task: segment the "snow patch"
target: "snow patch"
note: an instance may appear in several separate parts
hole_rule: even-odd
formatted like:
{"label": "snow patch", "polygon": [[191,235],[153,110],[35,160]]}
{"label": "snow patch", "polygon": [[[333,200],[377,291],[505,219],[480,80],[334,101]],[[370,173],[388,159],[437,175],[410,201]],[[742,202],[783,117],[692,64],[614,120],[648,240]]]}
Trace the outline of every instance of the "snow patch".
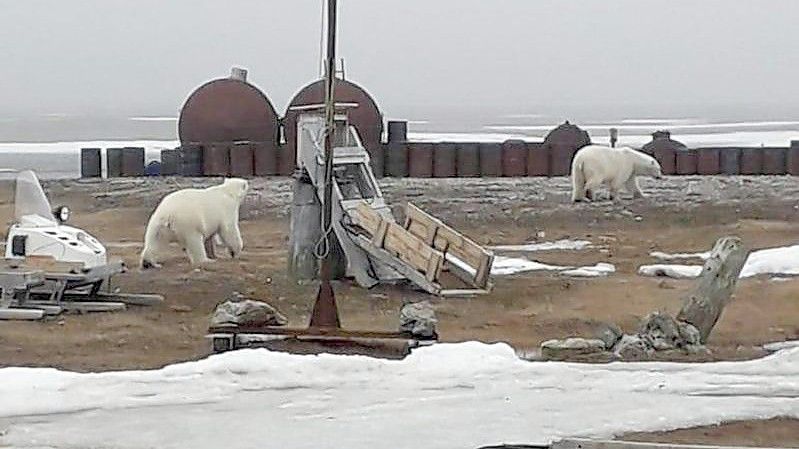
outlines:
{"label": "snow patch", "polygon": [[643,265],[639,267],[638,274],[643,276],[660,277],[668,277],[676,279],[690,279],[698,277],[702,273],[703,266],[693,265],[661,264],[655,264],[651,265]]}
{"label": "snow patch", "polygon": [[608,263],[597,263],[597,265],[591,266],[580,267],[563,271],[560,273],[563,275],[575,277],[599,277],[606,276],[615,272],[615,266]]}
{"label": "snow patch", "polygon": [[563,239],[555,241],[535,243],[531,243],[520,245],[502,245],[489,247],[492,249],[500,251],[521,252],[553,251],[558,250],[581,250],[591,246],[591,242],[584,240],[576,240]]}
{"label": "snow patch", "polygon": [[648,254],[652,257],[663,260],[693,259],[697,259],[706,260],[710,257],[711,251],[691,253],[679,253],[671,254],[663,252],[655,251]]}
{"label": "snow patch", "polygon": [[[520,360],[509,345],[472,343],[442,344],[417,350],[404,360],[381,360],[358,356],[282,354],[261,349],[235,351],[155,370],[81,374],[46,368],[0,368],[0,428],[4,429],[0,445],[19,447],[211,448],[250,448],[268,441],[270,447],[310,448],[335,446],[357,449],[481,447],[509,440],[541,445],[566,437],[607,438],[630,431],[655,431],[748,419],[765,419],[778,416],[799,417],[799,348],[788,349],[755,361],[704,363],[614,363],[598,365],[554,362],[533,363]],[[220,429],[232,425],[247,432],[235,432],[236,437]]]}
{"label": "snow patch", "polygon": [[[799,245],[781,247],[758,250],[750,253],[738,278],[745,278],[763,274],[768,274],[780,276],[799,276]],[[697,265],[686,265],[657,264],[653,265],[642,265],[637,272],[644,276],[663,276],[677,278],[695,278],[701,274],[702,267]],[[666,255],[675,258],[683,258],[682,256],[704,255],[706,253],[682,253],[678,254]]]}

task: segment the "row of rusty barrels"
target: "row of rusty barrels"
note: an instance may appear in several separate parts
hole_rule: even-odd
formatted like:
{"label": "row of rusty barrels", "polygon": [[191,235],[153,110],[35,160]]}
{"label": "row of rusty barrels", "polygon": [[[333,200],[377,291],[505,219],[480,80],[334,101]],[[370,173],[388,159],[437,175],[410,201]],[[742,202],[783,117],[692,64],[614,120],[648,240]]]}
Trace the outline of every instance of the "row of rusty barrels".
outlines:
{"label": "row of rusty barrels", "polygon": [[715,175],[719,174],[736,175],[782,175],[786,174],[799,175],[799,141],[793,141],[790,147],[719,147],[678,150],[666,148],[658,148],[652,154],[660,163],[664,174],[671,175]]}
{"label": "row of rusty barrels", "polygon": [[[509,140],[502,143],[434,143],[392,142],[370,149],[373,170],[376,176],[429,178],[434,177],[494,177],[561,176],[568,175],[575,148],[566,145]],[[690,149],[656,148],[652,154],[660,163],[665,175],[779,175],[784,174],[799,175],[799,141],[793,141],[791,147],[721,147]],[[269,143],[240,142],[232,144],[185,145],[178,149],[161,151],[160,175],[205,176],[235,176],[242,177],[288,175],[282,168],[290,164],[280,164],[281,156],[289,154]],[[146,173],[144,148],[107,148],[107,177],[142,176]],[[101,150],[97,148],[83,148],[81,160],[82,177],[100,177]]]}

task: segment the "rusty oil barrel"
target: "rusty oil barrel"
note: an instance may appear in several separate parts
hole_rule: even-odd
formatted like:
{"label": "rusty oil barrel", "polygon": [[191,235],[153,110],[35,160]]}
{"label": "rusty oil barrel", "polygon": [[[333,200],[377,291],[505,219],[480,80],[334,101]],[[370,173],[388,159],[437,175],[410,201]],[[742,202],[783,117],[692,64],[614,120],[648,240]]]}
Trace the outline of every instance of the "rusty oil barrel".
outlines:
{"label": "rusty oil barrel", "polygon": [[238,177],[251,177],[254,173],[254,153],[252,144],[249,142],[235,142],[230,148],[230,165],[229,172],[231,176]]}
{"label": "rusty oil barrel", "polygon": [[439,143],[434,145],[433,158],[434,167],[433,172],[434,177],[441,178],[457,177],[457,146],[452,143]]}
{"label": "rusty oil barrel", "polygon": [[389,143],[398,142],[407,142],[407,121],[392,120],[387,122],[387,139]]}
{"label": "rusty oil barrel", "polygon": [[403,142],[389,142],[386,146],[385,156],[386,164],[386,174],[387,176],[400,178],[408,176],[408,145]]}
{"label": "rusty oil barrel", "polygon": [[256,176],[273,176],[279,174],[278,155],[278,147],[271,142],[253,142],[253,174]]}
{"label": "rusty oil barrel", "polygon": [[799,140],[791,141],[791,145],[788,150],[786,159],[787,173],[795,176],[799,174]]}
{"label": "rusty oil barrel", "polygon": [[548,176],[550,171],[549,163],[550,159],[549,146],[543,143],[535,142],[527,142],[527,149],[528,153],[527,160],[527,176]]}
{"label": "rusty oil barrel", "polygon": [[460,177],[480,177],[480,148],[478,143],[462,143],[457,145],[457,175]]}
{"label": "rusty oil barrel", "polygon": [[762,173],[763,169],[763,155],[762,148],[751,147],[741,148],[740,165],[740,174],[745,175],[758,175]]}
{"label": "rusty oil barrel", "polygon": [[498,143],[483,143],[479,145],[480,156],[480,175],[483,177],[498,177],[502,176],[502,144]]}
{"label": "rusty oil barrel", "polygon": [[502,147],[502,175],[506,177],[521,177],[526,176],[527,164],[527,146],[525,141],[513,139],[503,142]]}
{"label": "rusty oil barrel", "polygon": [[786,174],[787,148],[783,147],[766,147],[761,149],[763,156],[763,163],[762,174],[767,175],[782,175]]}
{"label": "rusty oil barrel", "polygon": [[681,175],[693,175],[697,174],[697,153],[692,150],[680,150],[676,152],[675,158],[676,174]]}
{"label": "rusty oil barrel", "polygon": [[662,172],[665,175],[672,175],[676,173],[676,150],[672,148],[666,147],[656,148],[653,151],[653,155],[658,162],[661,166]]}
{"label": "rusty oil barrel", "polygon": [[198,177],[203,175],[203,162],[204,150],[203,146],[195,144],[189,144],[180,146],[180,164],[181,162],[180,175],[188,177]]}
{"label": "rusty oil barrel", "polygon": [[102,155],[101,157],[102,150],[99,148],[81,148],[81,178],[87,178],[102,177]]}
{"label": "rusty oil barrel", "polygon": [[113,178],[122,176],[122,156],[123,148],[106,148],[106,166],[107,164],[106,176],[109,178]]}
{"label": "rusty oil barrel", "polygon": [[229,144],[223,143],[214,143],[203,146],[203,170],[202,172],[204,176],[227,176],[230,171],[230,148]]}
{"label": "rusty oil barrel", "polygon": [[719,157],[720,161],[720,173],[727,175],[736,175],[740,174],[740,157],[741,153],[739,148],[729,147],[721,148]]}
{"label": "rusty oil barrel", "polygon": [[425,143],[414,143],[408,145],[408,158],[409,176],[417,178],[429,178],[433,176],[433,151],[434,153],[433,144]]}
{"label": "rusty oil barrel", "polygon": [[566,176],[570,174],[571,170],[571,165],[573,158],[576,153],[577,149],[572,146],[555,143],[553,144],[548,144],[550,155],[550,161],[549,172],[550,176]]}
{"label": "rusty oil barrel", "polygon": [[121,176],[128,177],[137,177],[144,176],[145,160],[145,149],[140,147],[125,147],[122,151]]}
{"label": "rusty oil barrel", "polygon": [[385,149],[384,145],[378,142],[370,144],[366,149],[370,157],[370,164],[375,178],[380,178],[384,177],[385,171]]}
{"label": "rusty oil barrel", "polygon": [[700,148],[696,150],[697,156],[697,174],[702,175],[715,175],[720,173],[720,148]]}
{"label": "rusty oil barrel", "polygon": [[180,173],[180,155],[178,149],[163,149],[160,154],[161,161],[160,174],[162,176],[173,176]]}

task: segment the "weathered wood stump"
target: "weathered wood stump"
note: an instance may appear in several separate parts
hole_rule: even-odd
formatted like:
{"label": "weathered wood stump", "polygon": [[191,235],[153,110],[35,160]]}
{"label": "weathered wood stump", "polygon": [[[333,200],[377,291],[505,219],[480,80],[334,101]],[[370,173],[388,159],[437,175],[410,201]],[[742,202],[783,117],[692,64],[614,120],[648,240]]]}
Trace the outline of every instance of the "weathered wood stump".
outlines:
{"label": "weathered wood stump", "polygon": [[683,300],[683,305],[676,319],[693,325],[700,332],[700,341],[705,344],[713,328],[720,317],[724,308],[728,304],[749,253],[739,238],[727,236],[720,239],[715,244],[710,257],[704,265],[702,274],[694,291]]}

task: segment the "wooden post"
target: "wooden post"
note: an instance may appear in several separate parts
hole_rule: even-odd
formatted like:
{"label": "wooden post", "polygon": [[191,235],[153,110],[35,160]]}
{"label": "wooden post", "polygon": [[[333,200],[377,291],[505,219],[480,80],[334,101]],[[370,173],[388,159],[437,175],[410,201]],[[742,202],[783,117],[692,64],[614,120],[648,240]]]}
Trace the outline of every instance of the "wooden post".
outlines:
{"label": "wooden post", "polygon": [[709,259],[705,262],[702,275],[694,292],[685,298],[676,320],[686,322],[696,327],[700,334],[700,341],[705,344],[712,330],[730,299],[741,271],[749,254],[739,238],[727,236],[720,239],[716,242]]}
{"label": "wooden post", "polygon": [[304,171],[295,175],[293,187],[293,200],[291,208],[289,242],[288,267],[290,276],[296,280],[312,280],[318,278],[319,266],[319,261],[315,253],[315,248],[321,237],[322,233],[320,221],[321,211],[321,205],[316,193],[316,188]]}

